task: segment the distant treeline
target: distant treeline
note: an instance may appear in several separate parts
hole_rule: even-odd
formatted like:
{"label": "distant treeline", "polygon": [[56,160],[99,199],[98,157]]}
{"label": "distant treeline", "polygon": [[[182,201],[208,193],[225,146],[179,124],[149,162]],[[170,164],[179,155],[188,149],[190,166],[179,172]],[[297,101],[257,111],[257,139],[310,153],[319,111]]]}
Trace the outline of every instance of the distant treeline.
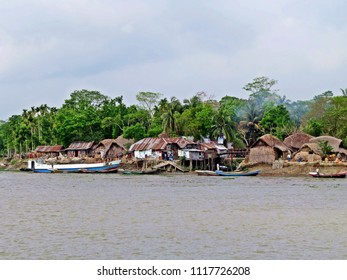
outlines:
{"label": "distant treeline", "polygon": [[153,92],[141,92],[137,94],[138,105],[127,105],[123,103],[123,96],[111,98],[97,91],[81,90],[73,92],[60,108],[50,107],[45,104],[27,109],[23,109],[22,115],[13,115],[6,121],[0,121],[0,155],[10,157],[14,154],[25,153],[33,150],[40,145],[53,145],[60,144],[66,147],[75,140],[84,141],[99,141],[103,139],[112,139],[122,135],[126,138],[138,140],[147,137],[156,137],[163,132],[169,136],[193,136],[196,141],[208,136],[212,140],[222,136],[229,142],[233,142],[235,147],[243,148],[251,146],[258,137],[266,133],[270,133],[282,139],[296,131],[303,131],[313,136],[328,135],[343,139],[344,146],[347,147],[347,89],[341,89],[343,95],[335,96],[330,90],[322,93],[307,101],[291,101],[278,94],[278,90],[273,89],[277,81],[263,76],[255,79],[243,88],[248,93],[246,99],[226,95],[219,101],[207,96],[205,92],[200,92],[187,99],[180,101],[176,97],[162,98],[162,94]]}

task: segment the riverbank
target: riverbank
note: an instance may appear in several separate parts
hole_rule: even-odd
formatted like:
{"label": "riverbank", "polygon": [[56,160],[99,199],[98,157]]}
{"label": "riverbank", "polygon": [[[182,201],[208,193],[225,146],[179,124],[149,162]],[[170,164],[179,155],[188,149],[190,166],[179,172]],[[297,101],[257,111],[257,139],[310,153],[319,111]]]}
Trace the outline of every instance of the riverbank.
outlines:
{"label": "riverbank", "polygon": [[323,162],[284,162],[279,169],[276,165],[264,164],[260,164],[245,166],[251,171],[259,169],[261,170],[260,176],[273,176],[288,177],[307,176],[308,173],[316,170],[317,168],[322,173],[333,174],[347,171],[347,163]]}
{"label": "riverbank", "polygon": [[[261,172],[259,176],[269,176],[288,177],[307,176],[308,173],[314,171],[318,168],[321,173],[336,173],[343,172],[347,171],[347,163],[325,162],[284,162],[280,165],[272,164],[259,164],[245,165],[244,167],[250,171],[259,170],[260,168]],[[9,162],[5,160],[0,160],[0,171],[19,171],[23,169],[27,168],[27,160],[13,160]],[[137,170],[139,167],[136,162],[127,162],[121,162],[120,168],[125,169]]]}

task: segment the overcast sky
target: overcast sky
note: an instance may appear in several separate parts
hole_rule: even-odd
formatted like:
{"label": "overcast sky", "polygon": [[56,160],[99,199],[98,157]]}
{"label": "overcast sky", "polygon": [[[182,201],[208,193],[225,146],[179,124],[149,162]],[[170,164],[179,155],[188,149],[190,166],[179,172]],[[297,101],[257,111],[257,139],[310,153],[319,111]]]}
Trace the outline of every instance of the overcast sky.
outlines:
{"label": "overcast sky", "polygon": [[110,97],[123,96],[126,104],[136,104],[136,94],[141,91],[161,92],[167,98],[175,96],[182,100],[202,91],[219,99],[226,95],[249,97],[242,87],[257,77],[264,76],[278,80],[277,89],[290,100],[306,100],[329,89],[340,96],[340,88],[347,89],[347,0],[270,0],[266,1],[250,0],[49,0],[0,0],[0,105],[0,119],[4,120],[15,114],[21,114],[23,109],[43,104],[60,107],[73,91],[82,89],[97,90]]}

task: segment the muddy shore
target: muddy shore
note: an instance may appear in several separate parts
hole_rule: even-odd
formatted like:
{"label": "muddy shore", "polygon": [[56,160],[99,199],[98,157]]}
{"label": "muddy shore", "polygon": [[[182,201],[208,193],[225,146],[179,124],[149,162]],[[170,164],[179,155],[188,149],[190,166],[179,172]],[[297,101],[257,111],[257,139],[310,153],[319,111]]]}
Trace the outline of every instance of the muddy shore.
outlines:
{"label": "muddy shore", "polygon": [[[284,162],[279,169],[274,166],[269,164],[254,164],[245,166],[248,170],[252,171],[257,170],[261,170],[260,176],[273,176],[288,177],[307,176],[308,173],[314,171],[318,168],[321,173],[327,173],[327,174],[343,172],[347,171],[347,163],[323,162]],[[11,163],[1,160],[0,163],[0,171],[19,171],[27,167],[27,160],[18,160],[10,162]],[[132,165],[128,163],[121,163],[120,168],[133,169],[137,169],[136,165]]]}

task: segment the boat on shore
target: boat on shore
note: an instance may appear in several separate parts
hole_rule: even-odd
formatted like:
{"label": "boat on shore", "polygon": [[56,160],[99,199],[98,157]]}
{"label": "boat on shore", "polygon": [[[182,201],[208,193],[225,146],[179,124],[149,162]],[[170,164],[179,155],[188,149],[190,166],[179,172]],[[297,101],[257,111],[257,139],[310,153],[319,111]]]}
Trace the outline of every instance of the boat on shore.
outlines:
{"label": "boat on shore", "polygon": [[315,178],[345,178],[347,174],[347,170],[346,172],[342,172],[331,174],[324,174],[316,171],[314,172],[310,172],[309,175]]}
{"label": "boat on shore", "polygon": [[216,170],[215,173],[220,176],[256,176],[262,171],[258,170],[246,172],[224,172],[220,170]]}
{"label": "boat on shore", "polygon": [[61,164],[48,164],[43,162],[39,160],[28,160],[28,169],[29,169],[36,173],[113,173],[118,171],[118,167],[121,161],[122,160],[117,160],[109,162],[95,163]]}
{"label": "boat on shore", "polygon": [[144,170],[120,170],[120,173],[126,175],[139,175],[154,174],[158,174],[159,172],[159,170],[157,169],[148,169]]}
{"label": "boat on shore", "polygon": [[198,176],[218,176],[218,174],[216,174],[216,172],[208,170],[195,170],[195,172],[196,172]]}

